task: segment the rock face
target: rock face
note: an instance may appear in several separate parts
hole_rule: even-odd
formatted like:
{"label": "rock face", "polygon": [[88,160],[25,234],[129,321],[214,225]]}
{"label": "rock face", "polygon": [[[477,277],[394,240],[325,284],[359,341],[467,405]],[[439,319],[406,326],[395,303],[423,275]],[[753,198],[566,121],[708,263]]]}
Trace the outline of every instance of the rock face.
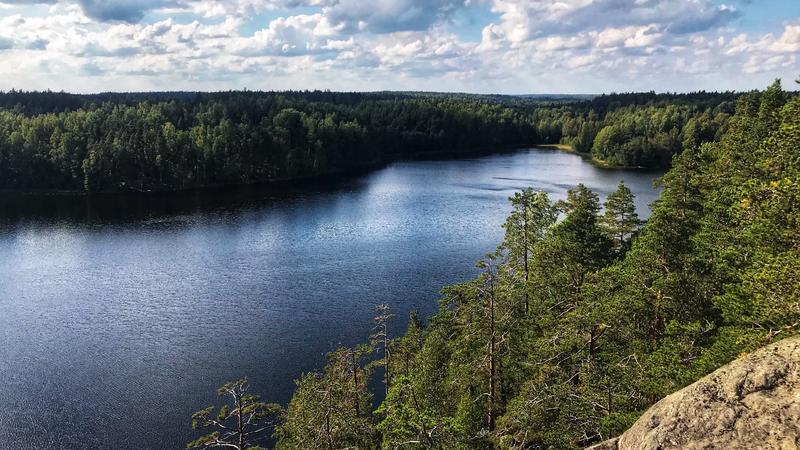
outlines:
{"label": "rock face", "polygon": [[703,449],[800,449],[800,336],[777,342],[730,363],[695,383],[663,399],[654,405],[620,437],[594,446],[591,450]]}

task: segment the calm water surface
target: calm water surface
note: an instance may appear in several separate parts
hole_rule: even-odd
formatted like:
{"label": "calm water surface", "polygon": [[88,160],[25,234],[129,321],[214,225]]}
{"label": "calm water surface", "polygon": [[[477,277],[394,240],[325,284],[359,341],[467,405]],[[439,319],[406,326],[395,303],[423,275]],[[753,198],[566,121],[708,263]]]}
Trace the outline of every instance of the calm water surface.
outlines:
{"label": "calm water surface", "polygon": [[563,198],[567,189],[582,182],[605,197],[623,178],[637,196],[639,215],[648,216],[648,205],[658,196],[651,184],[658,174],[598,169],[572,154],[536,149],[469,159],[398,162],[368,175],[335,184],[280,191],[261,189],[175,195],[159,199],[134,197],[90,198],[0,195],[0,444],[9,448],[181,448],[195,436],[190,427],[190,413],[214,401],[214,388],[228,380],[248,374],[255,390],[271,401],[287,402],[299,373],[320,368],[327,352],[340,345],[352,345],[368,338],[374,304],[388,302],[400,318],[393,325],[399,334],[410,309],[428,315],[434,311],[438,291],[443,285],[468,279],[477,273],[473,263],[500,242],[510,194],[527,186],[545,190],[554,198]]}

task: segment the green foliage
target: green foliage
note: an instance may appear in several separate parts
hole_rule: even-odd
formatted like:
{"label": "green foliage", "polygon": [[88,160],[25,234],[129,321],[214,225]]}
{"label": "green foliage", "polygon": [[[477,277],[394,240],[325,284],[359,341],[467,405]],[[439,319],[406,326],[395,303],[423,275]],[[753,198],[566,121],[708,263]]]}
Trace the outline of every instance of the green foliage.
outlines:
{"label": "green foliage", "polygon": [[614,249],[619,254],[623,254],[630,246],[631,240],[641,226],[641,222],[636,211],[633,194],[623,181],[620,181],[617,190],[609,195],[604,205],[604,214],[601,222],[605,230],[608,237],[612,240]]}
{"label": "green foliage", "polygon": [[370,94],[316,92],[256,92],[111,94],[89,96],[13,91],[0,94],[0,189],[55,189],[96,192],[181,190],[209,186],[244,184],[345,173],[374,166],[395,156],[446,151],[462,152],[479,149],[564,142],[613,165],[667,167],[672,155],[703,142],[716,140],[726,123],[733,95],[700,93],[685,95],[622,94],[569,103],[546,103],[518,98],[496,101],[491,97],[448,95]]}
{"label": "green foliage", "polygon": [[410,97],[370,94],[230,92],[211,94],[169,94],[88,96],[84,97],[14,92],[0,94],[0,188],[23,189],[58,189],[93,192],[181,190],[208,186],[245,184],[343,173],[372,167],[393,156],[442,151],[465,151],[511,145],[533,144],[537,141],[534,127],[524,118],[524,110],[475,99]]}
{"label": "green foliage", "polygon": [[504,225],[506,233],[501,249],[507,251],[507,256],[510,264],[514,265],[517,273],[522,273],[523,277],[519,284],[523,290],[525,310],[526,315],[529,309],[529,295],[530,269],[533,252],[536,246],[543,238],[548,229],[556,222],[557,210],[545,192],[535,192],[532,188],[527,188],[511,197],[512,210]]}
{"label": "green foliage", "polygon": [[[511,197],[512,212],[505,224],[506,235],[498,250],[479,262],[480,274],[475,279],[443,289],[438,312],[426,327],[413,315],[405,335],[388,341],[386,332],[375,341],[393,375],[384,379],[389,392],[373,417],[335,409],[328,403],[335,397],[342,406],[352,403],[352,393],[366,388],[343,388],[353,381],[342,374],[335,357],[322,374],[302,377],[279,434],[283,448],[339,447],[560,449],[581,448],[622,433],[654,402],[748,351],[800,330],[800,97],[787,95],[777,82],[763,92],[754,92],[738,98],[734,117],[711,105],[696,117],[684,114],[686,105],[650,105],[646,115],[635,104],[619,116],[604,97],[597,104],[611,123],[599,130],[595,141],[603,150],[630,147],[646,151],[654,135],[687,149],[680,154],[669,151],[673,167],[662,179],[663,190],[647,223],[642,226],[636,215],[633,195],[623,183],[607,198],[602,213],[598,195],[582,185],[570,190],[566,200],[553,205],[545,194],[527,189]],[[590,127],[575,121],[561,131],[585,133]],[[589,114],[593,123],[600,123],[600,114]]]}
{"label": "green foliage", "polygon": [[302,376],[296,383],[296,391],[286,411],[284,421],[278,428],[276,434],[278,438],[277,449],[329,449],[352,448],[367,449],[377,447],[377,436],[371,410],[372,396],[366,387],[371,372],[361,362],[372,349],[364,346],[354,350],[343,348],[329,354],[329,363],[322,374],[309,373]]}
{"label": "green foliage", "polygon": [[718,140],[733,110],[734,95],[700,93],[674,96],[643,93],[602,96],[581,104],[539,109],[533,113],[540,137],[547,143],[562,143],[570,145],[578,152],[590,154],[596,159],[613,166],[638,167],[667,167],[672,157],[685,149],[695,148],[702,143]]}
{"label": "green foliage", "polygon": [[394,344],[389,334],[389,323],[394,317],[388,304],[381,304],[375,307],[376,314],[374,318],[375,325],[372,333],[370,337],[370,343],[374,351],[381,354],[381,358],[373,362],[372,367],[382,367],[383,371],[383,380],[386,396],[390,395],[389,394],[393,372],[392,361],[393,350]]}
{"label": "green foliage", "polygon": [[396,448],[401,446],[405,448],[434,449],[447,449],[463,447],[457,438],[464,433],[459,427],[458,421],[448,417],[442,418],[437,415],[436,411],[430,409],[430,402],[422,398],[416,385],[408,375],[397,376],[388,395],[375,414],[385,417],[377,427],[383,437],[382,448]]}
{"label": "green foliage", "polygon": [[255,444],[260,440],[264,439],[282,410],[280,405],[262,402],[259,396],[247,393],[250,385],[245,377],[225,384],[217,390],[217,394],[222,397],[229,397],[230,403],[221,407],[215,416],[213,406],[200,410],[192,415],[192,428],[197,429],[214,430],[187,444],[188,449],[233,448],[239,450],[254,450],[261,449]]}

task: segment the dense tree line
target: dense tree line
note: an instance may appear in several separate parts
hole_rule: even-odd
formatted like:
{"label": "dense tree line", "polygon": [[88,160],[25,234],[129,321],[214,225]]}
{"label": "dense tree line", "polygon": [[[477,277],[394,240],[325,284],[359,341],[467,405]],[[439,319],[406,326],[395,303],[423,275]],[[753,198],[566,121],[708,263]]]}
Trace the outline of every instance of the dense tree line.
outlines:
{"label": "dense tree line", "polygon": [[398,156],[447,151],[460,152],[544,143],[567,143],[612,165],[663,167],[685,147],[719,138],[727,122],[733,94],[625,94],[596,97],[592,100],[461,95],[425,95],[417,93],[247,92],[194,93],[190,92],[81,94],[13,91],[0,94],[0,189],[49,189],[96,192],[180,190],[207,186],[245,184],[343,173],[370,167]]}
{"label": "dense tree line", "polygon": [[[635,214],[631,191],[623,184],[601,205],[597,194],[580,185],[570,191],[567,200],[553,203],[546,194],[528,189],[514,195],[502,245],[478,264],[482,272],[476,279],[443,289],[438,313],[425,325],[412,315],[406,334],[384,340],[385,324],[391,317],[383,307],[377,317],[378,332],[370,347],[334,351],[324,372],[303,376],[277,430],[278,448],[444,448],[580,448],[622,433],[649,405],[743,353],[798,332],[800,321],[800,98],[787,95],[777,82],[765,91],[743,95],[718,142],[695,144],[673,158],[673,167],[662,179],[664,189],[648,222],[643,225]],[[372,396],[365,381],[376,363],[365,356],[376,351],[387,396],[376,410],[367,409]]]}
{"label": "dense tree line", "polygon": [[592,155],[595,159],[611,166],[644,167],[668,167],[672,157],[687,148],[719,139],[734,108],[735,93],[718,94],[701,92],[693,94],[622,94],[598,97],[578,104],[547,108],[539,108],[531,115],[543,143],[570,145],[576,151]]}
{"label": "dense tree line", "polygon": [[253,183],[281,179],[340,173],[376,164],[389,155],[436,151],[443,149],[471,149],[523,142],[532,132],[512,109],[495,104],[431,99],[419,100],[385,99],[353,102],[347,94],[318,94],[335,98],[330,101],[314,101],[316,94],[275,95],[243,93],[227,93],[208,97],[200,94],[193,100],[106,102],[69,111],[28,115],[23,112],[0,111],[0,186],[8,188],[31,189],[61,189],[95,191],[127,191],[175,190],[213,185]]}

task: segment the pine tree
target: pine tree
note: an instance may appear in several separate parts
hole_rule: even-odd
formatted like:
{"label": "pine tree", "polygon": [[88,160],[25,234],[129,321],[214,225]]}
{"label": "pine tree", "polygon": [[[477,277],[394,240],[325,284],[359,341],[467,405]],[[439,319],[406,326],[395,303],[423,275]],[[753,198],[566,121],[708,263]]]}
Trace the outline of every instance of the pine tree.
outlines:
{"label": "pine tree", "polygon": [[215,416],[213,406],[200,410],[192,415],[192,425],[194,429],[208,429],[215,430],[187,444],[188,449],[232,448],[236,450],[257,449],[256,442],[266,437],[274,422],[281,411],[281,407],[276,404],[262,402],[258,395],[248,394],[249,384],[246,377],[226,384],[217,390],[218,396],[226,396],[230,398],[232,404],[223,406]]}
{"label": "pine tree", "polygon": [[296,389],[287,409],[284,422],[277,429],[277,449],[304,450],[309,449],[374,448],[376,439],[374,423],[370,412],[372,397],[367,387],[367,381],[371,374],[368,367],[361,366],[361,360],[370,350],[365,346],[355,349],[341,348],[328,355],[328,362],[323,373],[305,373],[296,383]]}
{"label": "pine tree", "polygon": [[394,317],[388,304],[381,304],[375,307],[376,313],[374,320],[375,325],[372,334],[370,337],[371,344],[375,351],[381,353],[383,357],[376,363],[384,368],[383,380],[385,391],[385,395],[388,396],[391,385],[391,378],[392,374],[391,369],[392,343],[389,334],[388,324]]}
{"label": "pine tree", "polygon": [[508,292],[513,279],[504,276],[506,269],[498,258],[498,253],[490,254],[477,264],[483,271],[474,287],[475,300],[471,305],[469,323],[467,331],[480,349],[478,360],[473,362],[474,369],[481,374],[478,380],[485,380],[485,385],[480,388],[482,392],[477,396],[485,399],[485,427],[490,434],[495,430],[497,419],[505,408],[503,389],[505,375],[503,363],[508,351],[508,346],[511,333],[517,323],[518,309]]}
{"label": "pine tree", "polygon": [[[382,420],[371,444],[391,448],[471,449],[476,448],[582,448],[622,433],[652,403],[762,343],[800,333],[800,183],[800,98],[780,92],[777,84],[765,91],[742,95],[718,143],[702,143],[716,132],[711,115],[727,115],[726,108],[705,113],[696,123],[695,144],[673,159],[673,168],[662,178],[663,190],[640,234],[632,195],[623,182],[607,201],[602,215],[598,195],[581,184],[569,192],[566,200],[557,204],[562,219],[537,229],[531,206],[543,197],[529,190],[512,197],[513,210],[501,248],[478,264],[482,271],[476,279],[443,289],[438,312],[425,327],[412,319],[406,336],[390,341],[384,327],[378,327],[375,348],[391,348],[391,376],[386,399],[377,412]],[[357,429],[352,379],[345,376],[347,389],[331,398],[322,378],[311,378],[311,388],[299,387],[288,416],[310,414],[317,418],[295,435],[314,435],[314,430],[331,430],[330,446],[344,445],[339,429]],[[340,398],[347,421],[325,403]],[[636,135],[636,122],[626,119],[620,128]],[[523,289],[530,301],[530,313],[522,315]],[[677,127],[660,138],[678,141]],[[304,441],[290,448],[315,448],[314,442]],[[665,113],[681,113],[668,106]]]}
{"label": "pine tree", "polygon": [[604,212],[602,223],[609,237],[613,243],[614,249],[620,256],[629,246],[630,240],[635,234],[641,225],[635,206],[634,200],[634,196],[631,191],[624,183],[624,181],[620,181],[617,190],[610,194],[604,204]]}
{"label": "pine tree", "polygon": [[521,268],[524,278],[524,307],[526,316],[530,308],[529,303],[528,285],[530,278],[530,259],[534,247],[543,237],[547,229],[555,223],[557,216],[557,211],[550,201],[548,195],[542,191],[535,191],[531,188],[527,188],[509,198],[512,205],[512,210],[504,225],[506,233],[502,246],[508,251],[510,260],[517,266]]}
{"label": "pine tree", "polygon": [[553,229],[551,246],[552,256],[559,260],[567,262],[565,267],[573,266],[573,283],[576,287],[581,283],[586,272],[604,267],[609,261],[611,246],[611,242],[605,234],[600,226],[598,214],[600,210],[599,199],[598,195],[580,183],[576,188],[569,190],[567,198],[558,205],[566,217]]}

